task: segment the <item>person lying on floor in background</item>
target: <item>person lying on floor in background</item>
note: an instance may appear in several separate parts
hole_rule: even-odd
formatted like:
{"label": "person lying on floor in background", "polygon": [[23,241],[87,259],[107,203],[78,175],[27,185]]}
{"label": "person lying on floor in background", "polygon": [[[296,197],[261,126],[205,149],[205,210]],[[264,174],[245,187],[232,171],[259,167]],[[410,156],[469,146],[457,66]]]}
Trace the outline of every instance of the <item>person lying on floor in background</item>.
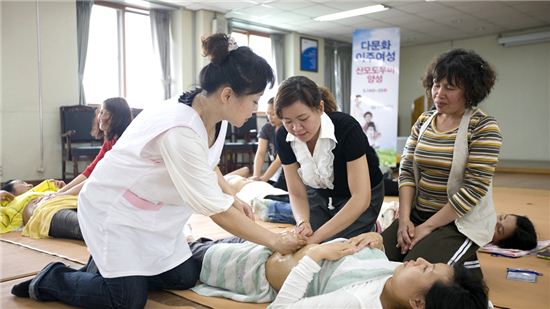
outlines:
{"label": "person lying on floor in background", "polygon": [[537,245],[537,236],[535,228],[533,224],[528,217],[514,214],[502,214],[497,217],[497,223],[495,227],[495,232],[492,239],[493,244],[505,249],[533,250]]}
{"label": "person lying on floor in background", "polygon": [[461,265],[451,266],[443,263],[433,264],[421,258],[403,263],[390,262],[382,250],[382,239],[379,233],[368,232],[349,239],[337,239],[320,245],[316,244],[307,245],[293,254],[284,255],[273,253],[268,249],[248,242],[240,243],[242,239],[230,238],[217,241],[202,240],[190,244],[193,256],[201,266],[200,281],[204,283],[193,288],[195,292],[207,296],[220,296],[243,302],[274,302],[267,308],[487,308],[488,302],[487,289],[482,279],[473,278]]}
{"label": "person lying on floor in background", "polygon": [[[47,181],[33,189],[33,194],[28,194],[23,198],[16,198],[8,208],[13,210],[6,211],[12,214],[12,219],[8,219],[10,215],[3,216],[3,225],[12,222],[13,228],[1,231],[7,232],[24,225],[22,235],[34,238],[45,238],[50,237],[83,240],[77,216],[77,196],[89,176],[104,156],[113,146],[132,120],[132,112],[126,100],[119,97],[106,99],[102,104],[94,121],[94,129],[92,133],[98,138],[103,138],[104,142],[100,151],[92,163],[79,175],[67,185],[62,181],[58,180]],[[16,196],[31,190],[32,186],[20,180],[13,180],[4,186],[8,191],[12,191]]]}
{"label": "person lying on floor in background", "polygon": [[28,207],[37,203],[39,199],[49,194],[56,192],[66,184],[62,181],[50,179],[42,182],[33,188],[33,185],[21,180],[16,179],[5,182],[2,187],[2,191],[9,193],[9,195],[4,194],[12,198],[2,199],[0,210],[1,221],[0,228],[0,233],[6,233],[20,228],[29,219],[25,215],[25,211]]}
{"label": "person lying on floor in background", "polygon": [[[291,206],[290,203],[283,201],[280,197],[285,196],[287,192],[276,188],[266,183],[254,181],[241,176],[233,174],[225,176],[227,181],[235,190],[240,198],[251,205],[255,215],[260,219],[267,222],[295,224]],[[529,250],[534,249],[537,245],[537,236],[535,228],[533,224],[528,217],[514,214],[502,214],[498,216],[493,238],[492,243],[502,248],[511,249]]]}
{"label": "person lying on floor in background", "polygon": [[[289,203],[270,199],[276,197],[286,197],[286,201],[288,201],[288,192],[274,186],[267,182],[255,180],[245,177],[248,168],[245,167],[236,171],[246,171],[243,173],[230,173],[223,176],[236,193],[237,197],[246,203],[252,206],[252,209],[256,217],[267,222],[271,222],[295,224],[291,208]],[[278,217],[278,213],[284,214],[284,217]],[[283,207],[279,212],[278,207]]]}

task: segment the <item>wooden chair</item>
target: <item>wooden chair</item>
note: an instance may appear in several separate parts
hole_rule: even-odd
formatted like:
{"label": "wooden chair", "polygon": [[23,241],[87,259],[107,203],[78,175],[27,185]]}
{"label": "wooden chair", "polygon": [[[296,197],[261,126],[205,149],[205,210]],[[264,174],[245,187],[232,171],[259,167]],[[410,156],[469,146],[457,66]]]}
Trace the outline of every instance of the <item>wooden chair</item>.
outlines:
{"label": "wooden chair", "polygon": [[255,153],[257,149],[257,118],[255,113],[252,117],[239,128],[229,125],[227,130],[226,140],[220,163],[220,169],[224,175],[225,174],[245,166],[251,167],[253,165]]}
{"label": "wooden chair", "polygon": [[91,135],[92,126],[96,116],[96,109],[92,107],[83,105],[76,105],[72,106],[60,106],[62,160],[62,178],[67,181],[67,173],[66,164],[72,161],[72,178],[76,177],[79,173],[78,164],[79,161],[92,161],[99,152],[101,148],[102,141],[97,139]]}

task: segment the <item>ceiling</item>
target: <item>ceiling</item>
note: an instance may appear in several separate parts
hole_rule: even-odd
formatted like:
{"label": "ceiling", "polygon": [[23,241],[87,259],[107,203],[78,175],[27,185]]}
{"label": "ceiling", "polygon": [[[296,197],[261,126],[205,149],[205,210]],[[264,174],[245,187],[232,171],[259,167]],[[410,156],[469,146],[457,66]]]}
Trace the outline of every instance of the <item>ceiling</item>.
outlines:
{"label": "ceiling", "polygon": [[[323,38],[329,38],[341,41],[351,42],[353,30],[360,28],[400,27],[401,31],[401,46],[407,46],[461,39],[533,28],[550,26],[550,1],[390,1],[348,1],[326,0],[250,0],[246,1],[172,0],[161,0],[164,2],[191,10],[204,9],[224,13],[226,18],[231,18]],[[318,22],[313,20],[314,17],[362,7],[379,3],[391,7],[386,11],[329,22]]]}

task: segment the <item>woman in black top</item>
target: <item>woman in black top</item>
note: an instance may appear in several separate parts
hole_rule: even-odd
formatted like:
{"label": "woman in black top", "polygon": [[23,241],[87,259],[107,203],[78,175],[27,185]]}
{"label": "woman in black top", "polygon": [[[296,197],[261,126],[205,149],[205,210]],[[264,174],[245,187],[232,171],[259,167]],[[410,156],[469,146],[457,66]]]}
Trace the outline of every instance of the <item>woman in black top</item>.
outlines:
{"label": "woman in black top", "polygon": [[278,130],[276,139],[280,158],[283,166],[294,217],[297,223],[296,230],[299,234],[308,237],[308,243],[318,243],[338,237],[350,238],[365,232],[372,231],[383,201],[384,193],[381,171],[378,166],[378,159],[357,121],[347,114],[337,112],[333,97],[327,90],[321,89],[307,77],[295,76],[284,81],[279,88],[275,101],[277,115],[283,122],[284,127]]}

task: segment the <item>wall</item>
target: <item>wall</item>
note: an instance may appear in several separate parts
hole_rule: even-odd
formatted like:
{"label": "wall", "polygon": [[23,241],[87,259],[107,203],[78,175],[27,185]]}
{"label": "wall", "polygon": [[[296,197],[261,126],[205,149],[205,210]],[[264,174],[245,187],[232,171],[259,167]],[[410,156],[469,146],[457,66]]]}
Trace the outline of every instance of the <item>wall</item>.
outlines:
{"label": "wall", "polygon": [[[38,1],[39,28],[42,87],[44,154],[44,163],[41,158],[41,135],[39,105],[38,63],[36,2],[28,2],[2,1],[2,69],[2,89],[1,136],[2,142],[1,155],[4,179],[17,178],[32,180],[61,176],[61,158],[59,106],[78,104],[77,54],[75,1],[46,2]],[[37,171],[44,167],[44,173]]]}
{"label": "wall", "polygon": [[399,135],[408,135],[410,131],[410,115],[412,100],[424,93],[420,81],[426,67],[432,58],[451,48],[460,48],[473,49],[494,66],[497,72],[497,82],[491,95],[479,106],[489,114],[495,116],[500,126],[504,139],[500,158],[510,160],[537,160],[550,161],[550,49],[550,43],[528,45],[513,47],[502,47],[496,43],[496,36],[485,36],[477,38],[434,44],[401,48],[399,108],[400,127]]}

